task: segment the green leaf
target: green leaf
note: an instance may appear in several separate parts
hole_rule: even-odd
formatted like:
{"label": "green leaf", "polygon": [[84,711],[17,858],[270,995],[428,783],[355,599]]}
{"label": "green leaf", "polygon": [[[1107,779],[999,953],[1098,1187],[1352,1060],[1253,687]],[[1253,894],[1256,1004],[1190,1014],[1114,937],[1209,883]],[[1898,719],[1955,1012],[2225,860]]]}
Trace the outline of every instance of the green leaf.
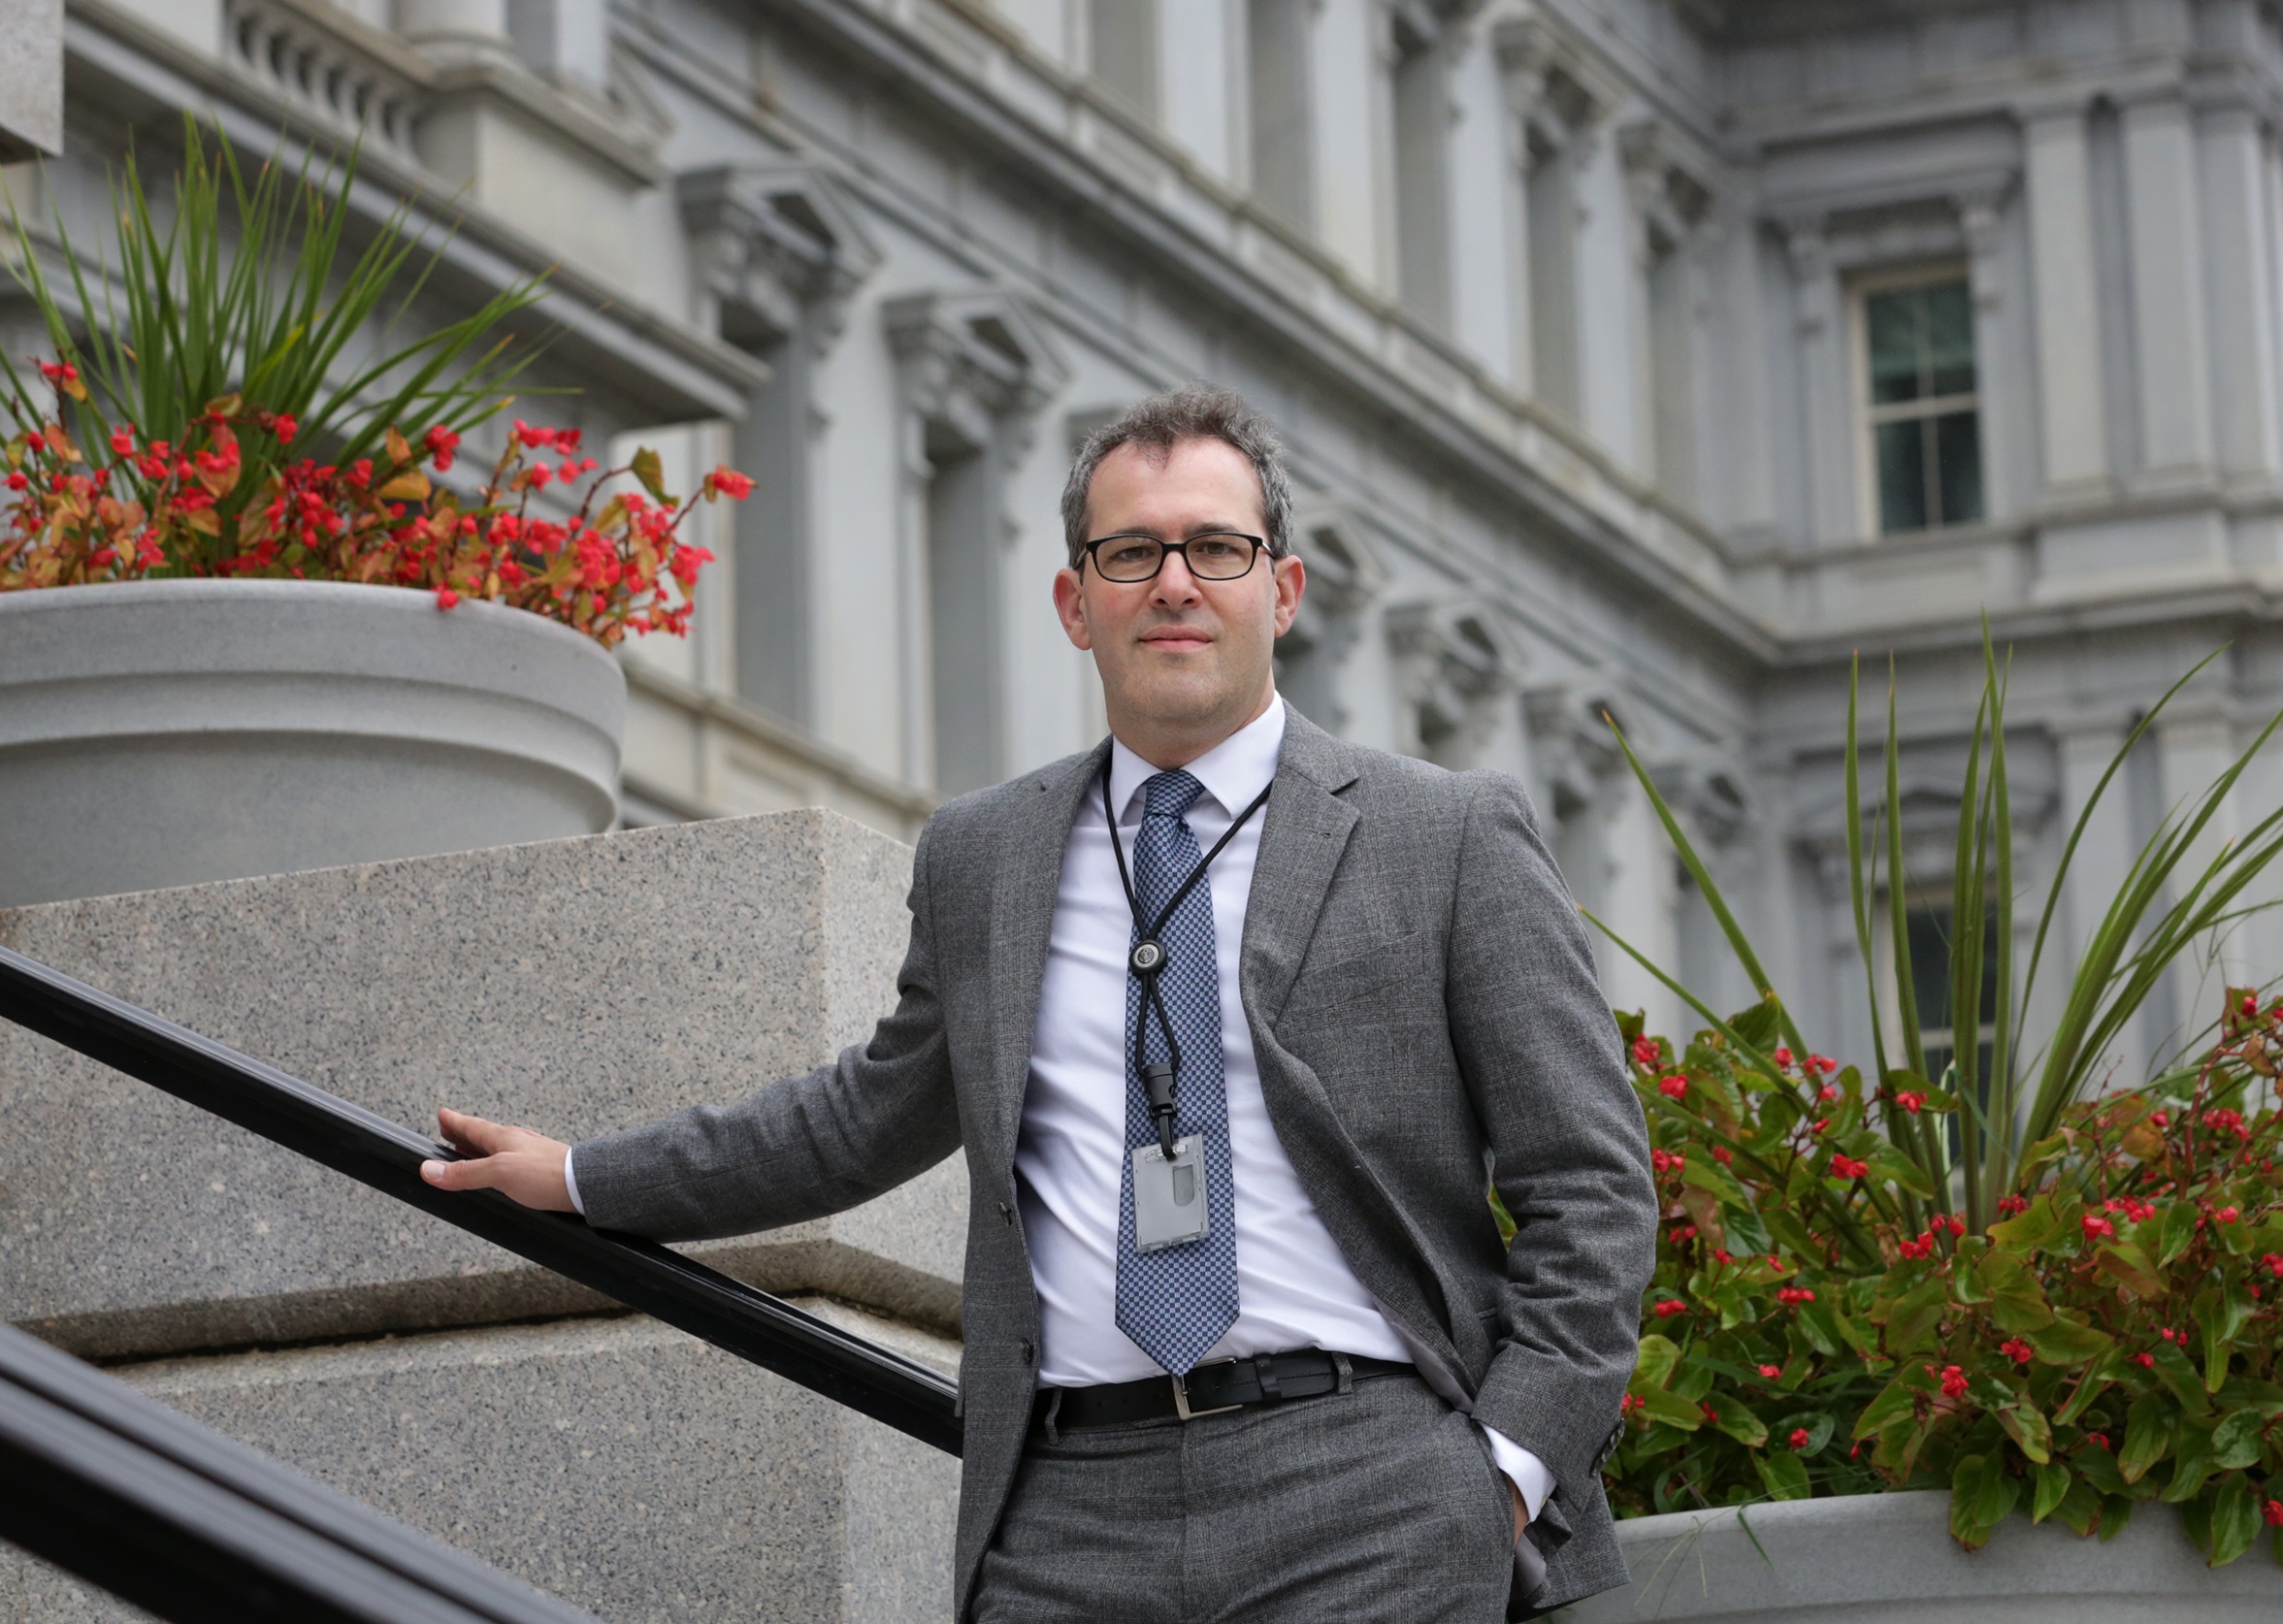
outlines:
{"label": "green leaf", "polygon": [[1936,1184],[1917,1163],[1884,1141],[1874,1144],[1868,1158],[1874,1179],[1889,1181],[1924,1199],[1933,1199],[1937,1194]]}
{"label": "green leaf", "polygon": [[2003,1330],[2017,1333],[2035,1331],[2053,1323],[2055,1317],[2038,1280],[2017,1255],[2006,1251],[1994,1251],[1980,1261],[1977,1272],[1980,1283],[1990,1294],[1992,1320]]}
{"label": "green leaf", "polygon": [[2050,1425],[2043,1413],[2032,1405],[2022,1402],[1996,1412],[2001,1426],[2031,1463],[2042,1466],[2050,1460],[2051,1441]]}
{"label": "green leaf", "polygon": [[1768,1050],[1778,1035],[1779,1023],[1777,1006],[1773,1000],[1765,999],[1728,1018],[1729,1027],[1754,1048]]}
{"label": "green leaf", "polygon": [[2057,1315],[2052,1322],[2042,1327],[2026,1327],[2022,1333],[2040,1362],[2064,1367],[2077,1365],[2097,1357],[2113,1346],[2113,1339],[2105,1332]]}
{"label": "green leaf", "polygon": [[2037,1465],[2033,1474],[2035,1488],[2032,1511],[2032,1522],[2043,1523],[2063,1503],[2075,1480],[2068,1466],[2058,1462],[2048,1462]]}
{"label": "green leaf", "polygon": [[1732,1395],[1722,1392],[1713,1392],[1707,1401],[1712,1406],[1715,1426],[1719,1431],[1750,1447],[1758,1448],[1768,1441],[1768,1429],[1765,1422],[1747,1406]]}
{"label": "green leaf", "polygon": [[2191,1310],[2201,1329],[2204,1363],[2203,1380],[2206,1392],[2217,1392],[2226,1380],[2232,1348],[2249,1318],[2252,1301],[2240,1283],[2224,1290],[2208,1288],[2198,1293]]}
{"label": "green leaf", "polygon": [[669,501],[663,477],[662,462],[658,453],[650,447],[641,447],[631,460],[630,471],[653,499],[662,502]]}
{"label": "green leaf", "polygon": [[2193,1414],[2209,1413],[2211,1402],[2201,1375],[2178,1343],[2160,1342],[2153,1350],[2155,1375],[2187,1412]]}
{"label": "green leaf", "polygon": [[1826,1356],[1836,1355],[1842,1343],[1832,1307],[1819,1301],[1798,1305],[1794,1311],[1794,1322],[1810,1346],[1818,1352]]}
{"label": "green leaf", "polygon": [[1753,1205],[1751,1198],[1728,1170],[1710,1156],[1701,1157],[1691,1154],[1682,1166],[1682,1186],[1703,1190],[1724,1203],[1747,1210]]}
{"label": "green leaf", "polygon": [[1780,1451],[1755,1454],[1754,1464],[1771,1499],[1777,1501],[1803,1500],[1810,1497],[1812,1492],[1806,1464],[1796,1453]]}
{"label": "green leaf", "polygon": [[2090,1484],[2081,1478],[2072,1484],[2053,1513],[2055,1518],[2082,1538],[2091,1533],[2102,1503],[2102,1497]]}
{"label": "green leaf", "polygon": [[2214,1467],[2224,1470],[2247,1468],[2257,1464],[2263,1452],[2264,1436],[2267,1418],[2253,1411],[2237,1411],[2223,1415],[2213,1431],[2210,1446]]}
{"label": "green leaf", "polygon": [[2159,1231],[2157,1258],[2161,1265],[2168,1265],[2178,1258],[2192,1243],[2197,1232],[2198,1208],[2194,1201],[2174,1201],[2165,1215]]}
{"label": "green leaf", "polygon": [[2071,1453],[2070,1462],[2083,1479],[2101,1494],[2124,1494],[2128,1486],[2111,1452],[2094,1444],[2088,1444]]}
{"label": "green leaf", "polygon": [[1654,1421],[1689,1433],[1697,1432],[1704,1422],[1704,1416],[1697,1404],[1661,1386],[1637,1386],[1630,1390],[1643,1401],[1647,1414]]}
{"label": "green leaf", "polygon": [[1886,1351],[1899,1356],[1920,1350],[1936,1342],[1941,1322],[1949,1309],[1947,1281],[1938,1275],[1929,1278],[1895,1301],[1889,1311],[1885,1339]]}
{"label": "green leaf", "polygon": [[2188,1500],[2201,1491],[2214,1470],[2211,1457],[2212,1429],[2190,1418],[2183,1421],[2176,1439],[2173,1469],[2160,1496],[2165,1503],[2177,1504]]}
{"label": "green leaf", "polygon": [[2063,1223],[2050,1196],[2040,1195],[2034,1199],[2028,1209],[2012,1218],[1991,1226],[1989,1233],[2001,1246],[2021,1250],[2032,1250],[2047,1244],[2062,1231]]}
{"label": "green leaf", "polygon": [[2100,1245],[2095,1253],[2096,1268],[2144,1300],[2153,1301],[2166,1295],[2168,1289],[2160,1270],[2144,1250],[2135,1242],[2111,1241]]}
{"label": "green leaf", "polygon": [[2211,1544],[2207,1560],[2212,1568],[2226,1567],[2244,1554],[2257,1538],[2263,1519],[2261,1505],[2249,1483],[2241,1476],[2234,1476],[2220,1485],[2211,1510]]}
{"label": "green leaf", "polygon": [[1953,1466],[1950,1531],[1959,1543],[1970,1550],[1978,1548],[2014,1506],[2018,1496],[2020,1483],[2006,1473],[1999,1457],[1975,1454],[1961,1457]]}
{"label": "green leaf", "polygon": [[1648,1333],[1640,1337],[1635,1381],[1645,1386],[1663,1386],[1679,1361],[1680,1349],[1677,1344],[1660,1334]]}
{"label": "green leaf", "polygon": [[1898,1376],[1869,1404],[1857,1418],[1852,1429],[1852,1438],[1859,1441],[1881,1431],[1891,1421],[1915,1414],[1916,1391],[1907,1383],[1908,1378]]}
{"label": "green leaf", "polygon": [[2150,1393],[2136,1399],[2128,1411],[2126,1441],[2117,1462],[2120,1475],[2127,1484],[2135,1483],[2170,1449],[2177,1431],[2177,1413],[2172,1403],[2162,1395]]}

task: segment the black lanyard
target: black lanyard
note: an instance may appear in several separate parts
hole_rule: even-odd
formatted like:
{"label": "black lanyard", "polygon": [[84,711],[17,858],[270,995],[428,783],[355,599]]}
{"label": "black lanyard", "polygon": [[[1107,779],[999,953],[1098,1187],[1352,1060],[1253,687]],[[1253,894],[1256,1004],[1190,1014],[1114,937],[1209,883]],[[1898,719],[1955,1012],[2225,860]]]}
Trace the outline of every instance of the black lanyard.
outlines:
{"label": "black lanyard", "polygon": [[[1125,893],[1139,938],[1129,953],[1129,970],[1141,980],[1143,1007],[1135,1022],[1130,1060],[1145,1088],[1162,1153],[1169,1162],[1175,1155],[1175,1082],[1180,1060],[1177,1040],[1157,981],[1168,958],[1158,936],[1180,904],[1205,875],[1211,863],[1268,798],[1273,781],[1235,818],[1211,850],[1203,856],[1152,923],[1146,924],[1120,840],[1111,798],[1111,759],[1105,759],[1101,775],[1101,791],[1107,828]],[[1165,1061],[1143,1064],[1142,1027],[1153,1009],[1158,1020],[1168,1055]]]}

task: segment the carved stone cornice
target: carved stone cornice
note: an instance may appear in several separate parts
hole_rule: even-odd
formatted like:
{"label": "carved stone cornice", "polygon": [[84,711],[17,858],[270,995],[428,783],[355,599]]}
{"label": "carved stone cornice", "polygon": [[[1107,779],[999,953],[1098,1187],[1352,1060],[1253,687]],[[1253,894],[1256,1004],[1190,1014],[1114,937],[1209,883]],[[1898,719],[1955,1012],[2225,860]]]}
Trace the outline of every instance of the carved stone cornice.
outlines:
{"label": "carved stone cornice", "polygon": [[1474,599],[1430,599],[1390,605],[1384,619],[1401,692],[1415,710],[1420,743],[1433,760],[1451,767],[1468,764],[1496,723],[1498,702],[1518,688],[1525,663],[1520,647],[1496,611]]}
{"label": "carved stone cornice", "polygon": [[1010,463],[1027,450],[1035,432],[1035,415],[1065,384],[1070,371],[1045,329],[1021,297],[997,288],[932,292],[904,295],[886,304],[884,318],[906,406],[933,428],[976,450],[995,445]]}
{"label": "carved stone cornice", "polygon": [[806,327],[820,346],[836,339],[844,326],[847,299],[881,264],[882,252],[829,177],[811,163],[789,159],[777,162],[721,165],[685,173],[675,180],[682,219],[693,240],[701,296],[724,336],[745,343],[782,339]]}

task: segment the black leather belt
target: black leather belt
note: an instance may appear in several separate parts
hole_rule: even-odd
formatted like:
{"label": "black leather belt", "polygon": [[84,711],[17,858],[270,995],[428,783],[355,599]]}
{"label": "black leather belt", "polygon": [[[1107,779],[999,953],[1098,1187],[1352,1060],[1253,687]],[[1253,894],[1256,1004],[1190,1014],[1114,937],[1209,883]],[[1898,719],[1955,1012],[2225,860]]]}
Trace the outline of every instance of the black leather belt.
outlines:
{"label": "black leather belt", "polygon": [[1117,1383],[1039,1390],[1034,1403],[1032,1424],[1043,1424],[1051,1409],[1058,1431],[1175,1418],[1187,1421],[1204,1415],[1330,1393],[1341,1389],[1344,1375],[1353,1380],[1417,1372],[1411,1363],[1314,1349],[1214,1361],[1194,1368],[1186,1377],[1162,1376]]}

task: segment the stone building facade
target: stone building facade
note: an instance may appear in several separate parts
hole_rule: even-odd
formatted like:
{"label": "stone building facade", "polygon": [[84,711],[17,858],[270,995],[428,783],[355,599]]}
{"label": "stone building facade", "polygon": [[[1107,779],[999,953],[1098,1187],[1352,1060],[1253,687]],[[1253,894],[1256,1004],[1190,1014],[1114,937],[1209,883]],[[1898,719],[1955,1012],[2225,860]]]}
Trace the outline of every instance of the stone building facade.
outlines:
{"label": "stone building facade", "polygon": [[[1819,1044],[1868,1059],[1868,1025],[1843,870],[1843,724],[1848,660],[1899,665],[1910,870],[1900,898],[1930,941],[1942,930],[1948,830],[1981,672],[1981,618],[2008,648],[2018,873],[2037,896],[2105,762],[2170,680],[2228,643],[2156,728],[2089,829],[2058,929],[2079,939],[2164,808],[2207,781],[2283,700],[2283,21],[2258,0],[68,0],[67,156],[15,186],[101,235],[107,170],[130,143],[162,151],[189,107],[250,148],[362,135],[360,210],[454,227],[423,309],[442,312],[550,264],[553,341],[535,381],[575,391],[517,409],[663,445],[682,473],[726,459],[762,486],[721,528],[694,637],[634,650],[624,801],[632,823],[824,803],[907,836],[936,799],[1088,745],[1104,731],[1098,693],[1050,613],[1058,492],[1074,438],[1140,393],[1201,375],[1236,385],[1289,438],[1312,590],[1282,658],[1281,686],[1304,712],[1353,739],[1524,777],[1579,897],[1648,955],[1732,1005],[1746,993],[1604,723],[1614,716],[1706,851]],[[1611,995],[1677,1024],[1678,1003],[1612,950]],[[2198,995],[2185,984],[2159,1001],[2120,1058],[2134,1070]],[[2283,798],[2283,762],[2246,776],[2228,815],[2243,828]],[[2283,925],[2254,920],[2227,947],[2238,962],[2283,968]]]}

